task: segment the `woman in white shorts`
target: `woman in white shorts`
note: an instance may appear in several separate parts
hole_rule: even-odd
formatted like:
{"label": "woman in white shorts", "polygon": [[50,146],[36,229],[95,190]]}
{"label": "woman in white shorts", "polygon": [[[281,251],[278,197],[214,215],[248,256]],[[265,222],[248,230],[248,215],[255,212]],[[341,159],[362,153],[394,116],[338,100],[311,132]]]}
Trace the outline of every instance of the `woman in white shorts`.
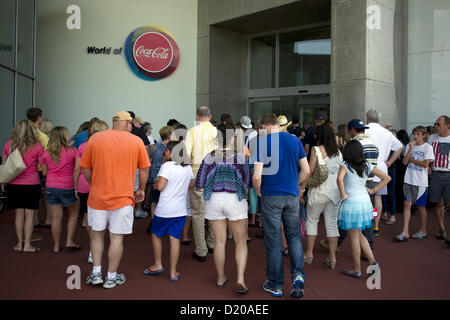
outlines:
{"label": "woman in white shorts", "polygon": [[237,267],[236,293],[244,294],[249,291],[244,282],[244,276],[247,260],[248,203],[247,198],[247,191],[251,181],[249,165],[243,154],[236,154],[234,126],[230,124],[220,124],[217,129],[218,148],[204,158],[197,175],[195,186],[198,189],[204,189],[205,209],[205,218],[211,221],[215,240],[214,255],[215,264],[218,275],[216,284],[217,288],[224,288],[228,279],[224,272],[225,258],[225,247],[227,239],[227,220],[229,223],[237,249],[235,254]]}
{"label": "woman in white shorts", "polygon": [[[323,211],[326,233],[330,248],[329,255],[326,261],[326,265],[334,270],[336,263],[336,251],[339,233],[337,224],[340,196],[337,184],[337,176],[339,169],[339,165],[342,161],[342,156],[337,145],[334,132],[332,128],[328,126],[319,126],[316,130],[317,139],[319,146],[314,148],[309,163],[312,177],[315,170],[318,170],[319,165],[326,165],[328,172],[328,177],[320,186],[310,187],[308,193],[308,201],[306,210],[307,214],[306,225],[306,240],[307,238],[306,252],[304,257],[305,263],[311,264],[313,260],[313,251],[314,245],[318,232],[318,225],[320,216]],[[309,180],[309,176],[300,187],[304,189]]]}

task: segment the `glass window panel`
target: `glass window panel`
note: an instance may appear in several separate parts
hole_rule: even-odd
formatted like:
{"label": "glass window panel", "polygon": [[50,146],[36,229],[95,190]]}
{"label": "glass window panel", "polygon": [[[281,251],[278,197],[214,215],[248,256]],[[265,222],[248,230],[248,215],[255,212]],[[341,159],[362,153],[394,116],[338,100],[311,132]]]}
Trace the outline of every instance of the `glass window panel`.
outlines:
{"label": "glass window panel", "polygon": [[17,75],[17,85],[16,108],[16,121],[27,119],[26,112],[28,108],[32,107],[33,81],[30,79],[21,75]]}
{"label": "glass window panel", "polygon": [[15,0],[1,0],[0,3],[0,64],[7,66],[14,69],[14,58],[15,36]]}
{"label": "glass window panel", "polygon": [[280,100],[278,97],[277,99],[272,101],[273,100],[257,101],[251,102],[251,118],[254,122],[255,121],[259,120],[263,115],[269,113],[273,113],[277,115],[279,115],[280,109]]}
{"label": "glass window panel", "polygon": [[280,72],[279,79],[280,83],[280,87],[287,87],[311,85],[330,84],[331,50],[331,38],[330,27],[323,27],[323,28],[304,30],[280,34],[280,60],[279,64]]}
{"label": "glass window panel", "polygon": [[275,87],[276,54],[276,35],[263,37],[251,39],[251,89],[271,88]]}
{"label": "glass window panel", "polygon": [[4,146],[9,139],[13,126],[13,120],[14,98],[14,73],[6,68],[0,67],[0,88],[1,106],[0,129],[0,147],[2,151]]}
{"label": "glass window panel", "polygon": [[18,10],[19,11],[18,18],[18,48],[17,57],[18,61],[17,67],[18,71],[33,77],[33,65],[34,59],[33,55],[34,41],[34,31],[33,27],[34,19],[34,0],[20,0]]}

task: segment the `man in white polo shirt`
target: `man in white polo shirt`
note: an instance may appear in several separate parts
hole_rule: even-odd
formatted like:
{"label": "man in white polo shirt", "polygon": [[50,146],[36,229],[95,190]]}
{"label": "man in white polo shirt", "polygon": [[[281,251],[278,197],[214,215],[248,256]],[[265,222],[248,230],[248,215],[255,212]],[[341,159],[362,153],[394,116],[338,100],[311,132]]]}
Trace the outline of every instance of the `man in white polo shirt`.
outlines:
{"label": "man in white polo shirt", "polygon": [[[388,169],[401,155],[403,148],[402,144],[390,131],[382,127],[379,123],[382,115],[378,110],[372,109],[366,113],[366,120],[368,128],[365,132],[377,147],[379,152],[377,164],[377,168],[388,174]],[[375,205],[379,214],[375,219],[374,230],[374,236],[379,236],[380,233],[379,228],[379,223],[382,212],[382,204],[381,195],[387,195],[387,187],[385,187],[376,193],[375,201]],[[377,183],[381,180],[375,176],[373,181]],[[391,151],[395,151],[390,158],[389,157]]]}

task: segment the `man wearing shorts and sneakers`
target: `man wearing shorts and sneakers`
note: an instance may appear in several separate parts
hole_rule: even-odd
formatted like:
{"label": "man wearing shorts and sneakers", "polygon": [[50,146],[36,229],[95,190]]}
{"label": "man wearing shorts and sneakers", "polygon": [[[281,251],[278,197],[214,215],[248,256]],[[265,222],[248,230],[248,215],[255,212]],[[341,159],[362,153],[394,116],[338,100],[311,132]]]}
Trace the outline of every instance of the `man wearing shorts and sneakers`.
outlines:
{"label": "man wearing shorts and sneakers", "polygon": [[[378,110],[372,109],[366,112],[367,129],[365,131],[369,137],[374,143],[378,149],[379,153],[377,161],[377,168],[387,174],[388,174],[388,169],[401,155],[404,147],[400,141],[388,130],[384,128],[379,124],[382,115]],[[375,205],[379,214],[374,221],[374,236],[380,236],[379,224],[382,212],[382,202],[381,195],[387,195],[387,187],[383,187],[380,191],[376,193],[375,200]],[[375,186],[380,180],[376,175],[373,179]],[[391,151],[395,151],[390,158],[389,157]]]}
{"label": "man wearing shorts and sneakers", "polygon": [[432,145],[435,159],[432,165],[432,171],[430,175],[430,185],[429,189],[430,199],[429,197],[430,202],[434,203],[434,208],[438,221],[440,229],[438,233],[437,238],[441,240],[446,240],[446,244],[450,244],[450,240],[445,238],[447,237],[444,222],[444,203],[449,207],[450,199],[450,130],[450,118],[446,115],[439,117],[434,125],[437,133],[430,136],[427,142]]}
{"label": "man wearing shorts and sneakers", "polygon": [[[125,275],[116,273],[123,253],[123,235],[132,233],[133,219],[133,207],[136,202],[143,202],[150,163],[144,144],[140,138],[130,133],[132,128],[132,118],[128,112],[120,111],[113,115],[113,129],[95,133],[89,140],[80,162],[85,178],[90,184],[90,191],[88,201],[88,223],[92,230],[90,247],[93,255],[93,270],[87,279],[87,284],[98,285],[103,283],[101,268],[104,244],[104,236],[107,226],[110,232],[109,263],[108,274],[103,285],[104,288],[112,288],[125,282]],[[135,173],[139,167],[139,188],[133,195]]]}

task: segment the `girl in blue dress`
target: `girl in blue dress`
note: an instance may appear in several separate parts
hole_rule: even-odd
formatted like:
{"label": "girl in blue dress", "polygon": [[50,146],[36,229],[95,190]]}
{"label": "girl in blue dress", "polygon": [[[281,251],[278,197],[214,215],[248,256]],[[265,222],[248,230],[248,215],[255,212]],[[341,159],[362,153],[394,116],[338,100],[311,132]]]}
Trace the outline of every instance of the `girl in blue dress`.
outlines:
{"label": "girl in blue dress", "polygon": [[[351,239],[351,243],[354,266],[353,270],[343,270],[344,274],[352,277],[361,278],[361,272],[360,254],[362,249],[367,257],[370,265],[379,266],[375,259],[367,239],[363,236],[362,231],[371,226],[373,217],[373,207],[370,200],[370,195],[374,194],[388,184],[390,180],[389,176],[365,160],[363,154],[363,148],[360,142],[356,140],[351,140],[345,145],[343,156],[344,162],[342,162],[339,169],[337,181],[342,203],[339,211],[338,224],[339,228],[343,230],[347,230]],[[366,183],[368,176],[371,172],[382,180],[372,189],[366,188]]]}

